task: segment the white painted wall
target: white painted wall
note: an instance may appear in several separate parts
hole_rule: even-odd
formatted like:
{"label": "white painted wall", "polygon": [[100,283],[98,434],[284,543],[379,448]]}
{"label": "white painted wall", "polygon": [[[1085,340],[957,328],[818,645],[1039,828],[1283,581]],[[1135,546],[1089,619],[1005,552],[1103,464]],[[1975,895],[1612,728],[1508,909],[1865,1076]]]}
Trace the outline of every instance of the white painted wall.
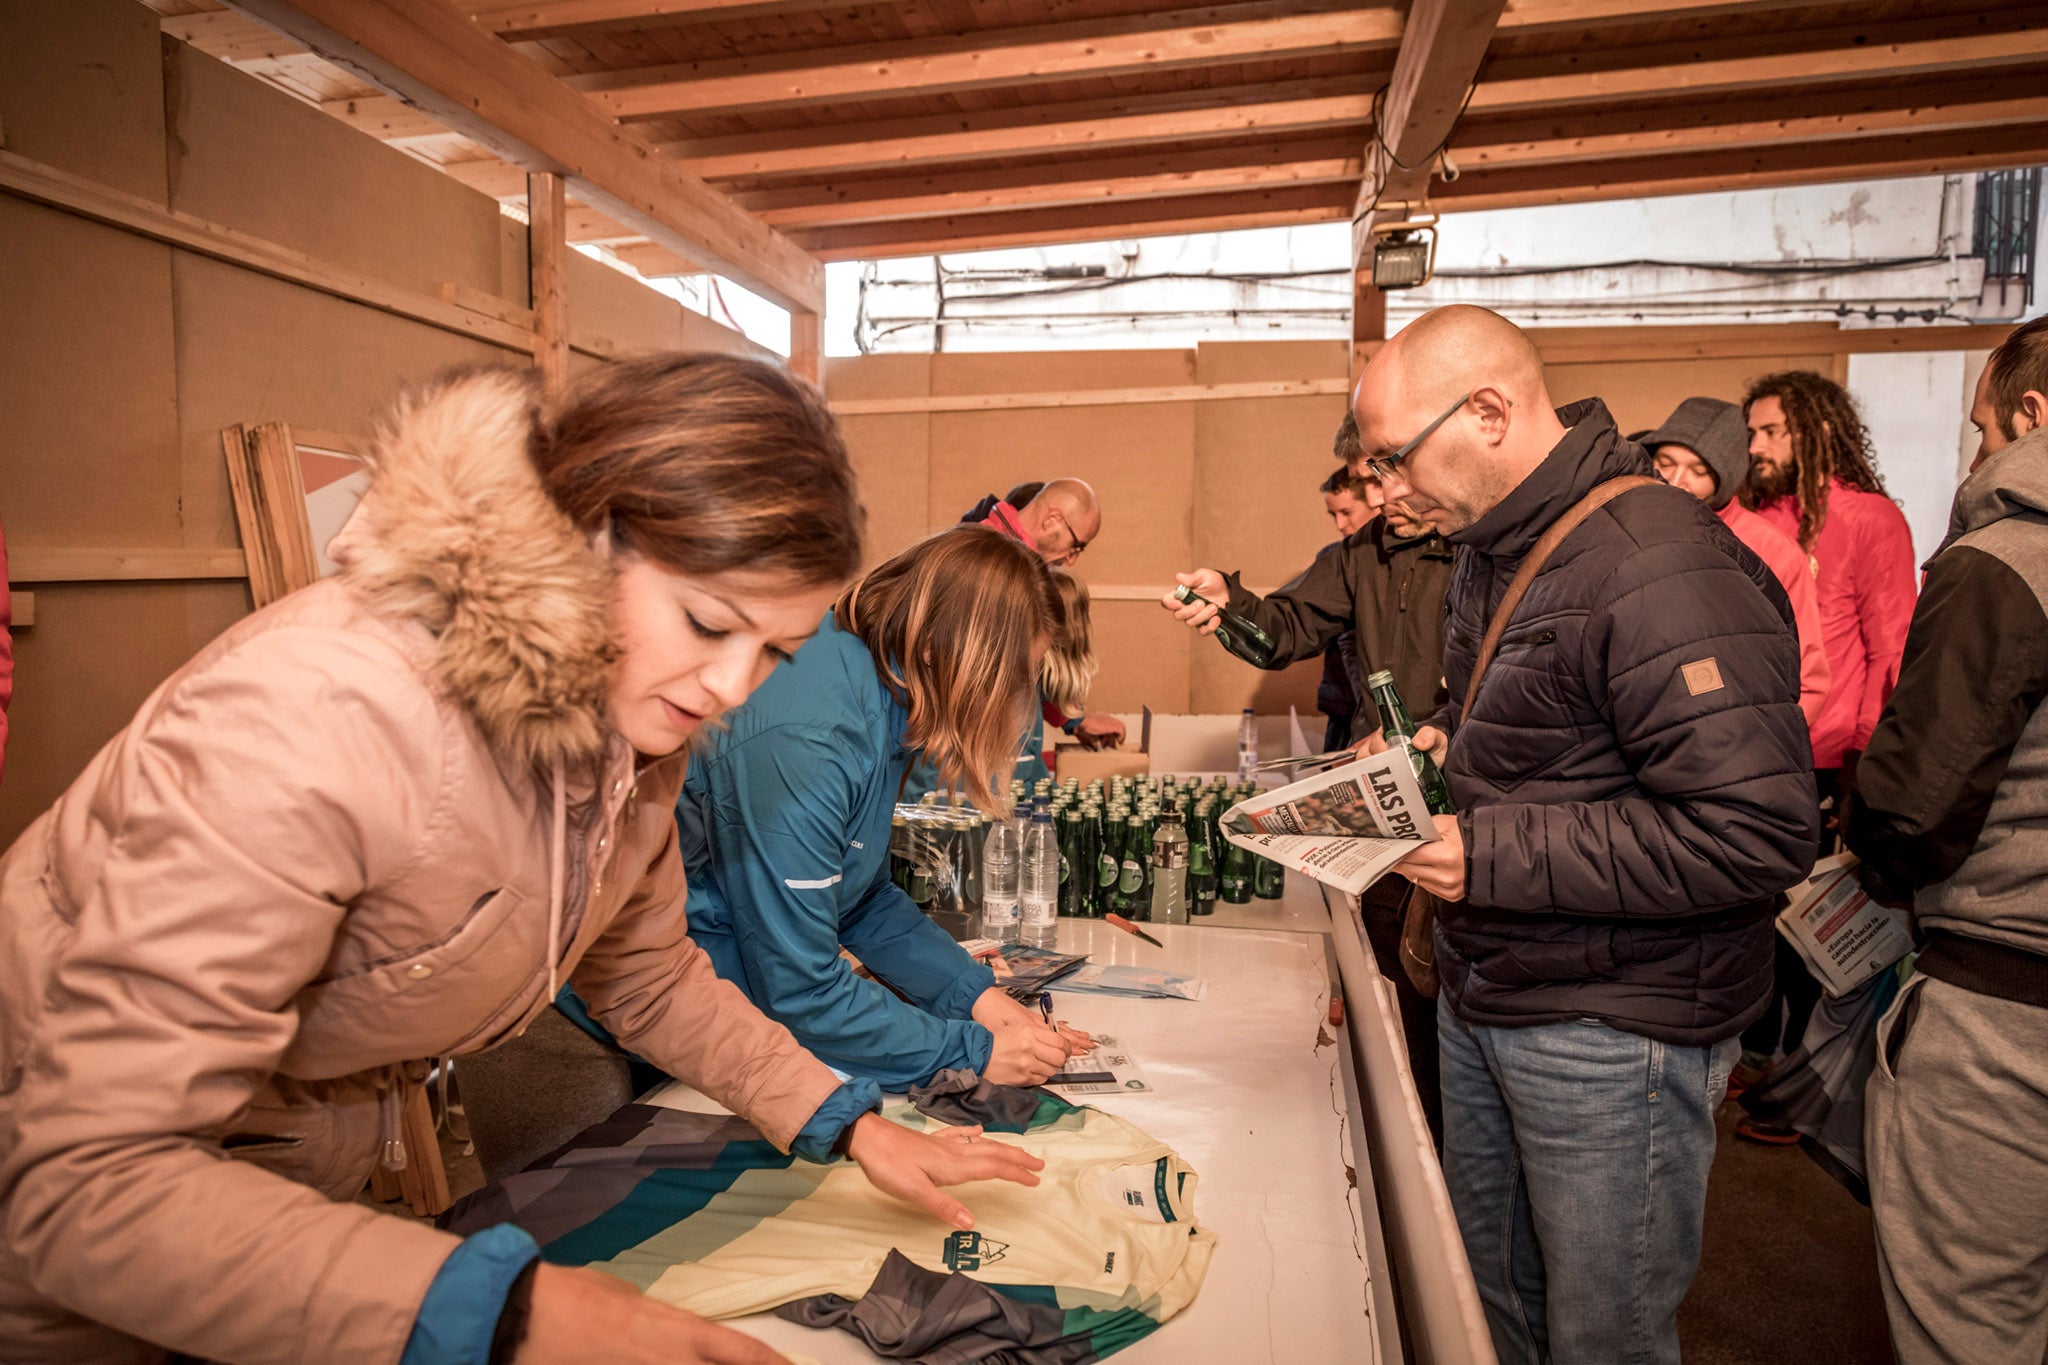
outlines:
{"label": "white painted wall", "polygon": [[1919,560],[1925,562],[1942,541],[1961,468],[1975,451],[1974,433],[1964,450],[1965,417],[1982,364],[1981,353],[1935,352],[1851,356],[1848,386],[1864,416],[1887,490],[1904,509]]}

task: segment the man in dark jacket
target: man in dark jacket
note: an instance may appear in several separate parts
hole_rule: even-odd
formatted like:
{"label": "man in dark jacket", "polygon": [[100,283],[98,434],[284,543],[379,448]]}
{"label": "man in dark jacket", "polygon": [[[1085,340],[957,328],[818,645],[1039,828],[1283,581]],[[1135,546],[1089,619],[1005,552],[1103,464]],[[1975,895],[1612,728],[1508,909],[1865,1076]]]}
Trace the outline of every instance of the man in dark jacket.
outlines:
{"label": "man in dark jacket", "polygon": [[[1355,631],[1344,630],[1325,647],[1323,675],[1317,690],[1317,708],[1327,717],[1323,747],[1326,751],[1349,747],[1356,733],[1354,725],[1367,697]],[[1338,455],[1344,461],[1322,481],[1318,490],[1339,537],[1316,553],[1318,558],[1345,553],[1350,538],[1376,519],[1379,511],[1367,503],[1364,482],[1354,475],[1344,454],[1341,430]],[[1355,424],[1352,425],[1352,455],[1356,454]]]}
{"label": "man in dark jacket", "polygon": [[1990,357],[1970,416],[1984,436],[1978,461],[1956,495],[1947,539],[1931,561],[1906,640],[1899,679],[1864,752],[1846,834],[1867,888],[1882,901],[1912,905],[1925,940],[1916,970],[1880,1027],[1881,1059],[1866,1088],[1866,1152],[1879,1266],[1896,1354],[1902,1365],[1941,1361],[2038,1361],[2048,1358],[2048,706],[2048,436],[2048,318],[2020,327]]}
{"label": "man in dark jacket", "polygon": [[1390,339],[1363,373],[1354,402],[1366,458],[1386,490],[1459,546],[1446,632],[1449,703],[1419,739],[1442,758],[1459,814],[1436,817],[1440,836],[1399,867],[1444,902],[1436,931],[1447,1184],[1501,1360],[1677,1362],[1676,1312],[1696,1269],[1717,1106],[1743,1029],[1769,999],[1773,897],[1810,871],[1819,828],[1790,606],[1769,570],[1696,499],[1660,483],[1623,493],[1591,516],[1545,563],[1513,617],[1478,696],[1467,696],[1480,640],[1518,567],[1543,532],[1603,481],[1652,469],[1596,399],[1554,410],[1531,342],[1497,314],[1458,305],[1429,313]]}

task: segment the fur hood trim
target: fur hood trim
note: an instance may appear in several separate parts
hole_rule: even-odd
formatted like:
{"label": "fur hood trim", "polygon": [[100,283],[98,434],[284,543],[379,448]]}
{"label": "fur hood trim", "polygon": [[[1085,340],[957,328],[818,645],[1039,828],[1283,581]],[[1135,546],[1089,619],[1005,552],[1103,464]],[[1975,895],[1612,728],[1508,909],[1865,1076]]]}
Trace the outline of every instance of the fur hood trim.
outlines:
{"label": "fur hood trim", "polygon": [[539,398],[531,378],[504,368],[455,375],[403,398],[385,421],[366,458],[372,481],[357,511],[329,551],[374,612],[418,621],[437,639],[437,666],[443,686],[466,707],[495,750],[537,769],[601,756],[609,729],[602,712],[615,655],[609,627],[610,574],[582,536],[546,493],[527,453]]}

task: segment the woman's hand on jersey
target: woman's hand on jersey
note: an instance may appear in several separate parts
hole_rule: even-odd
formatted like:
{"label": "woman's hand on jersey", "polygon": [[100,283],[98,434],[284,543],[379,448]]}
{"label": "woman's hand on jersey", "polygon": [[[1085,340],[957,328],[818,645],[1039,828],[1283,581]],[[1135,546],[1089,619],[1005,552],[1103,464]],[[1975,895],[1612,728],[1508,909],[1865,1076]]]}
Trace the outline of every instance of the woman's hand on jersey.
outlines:
{"label": "woman's hand on jersey", "polygon": [[913,1131],[870,1113],[855,1121],[847,1151],[876,1188],[911,1205],[925,1209],[944,1222],[962,1229],[972,1229],[974,1219],[967,1207],[943,1192],[941,1187],[997,1178],[1028,1186],[1037,1186],[1043,1161],[1016,1147],[983,1139],[980,1126],[952,1127],[929,1133]]}
{"label": "woman's hand on jersey", "polygon": [[787,1359],[752,1337],[646,1297],[630,1284],[601,1272],[542,1263],[535,1268],[526,1330],[512,1358],[516,1365],[785,1365]]}

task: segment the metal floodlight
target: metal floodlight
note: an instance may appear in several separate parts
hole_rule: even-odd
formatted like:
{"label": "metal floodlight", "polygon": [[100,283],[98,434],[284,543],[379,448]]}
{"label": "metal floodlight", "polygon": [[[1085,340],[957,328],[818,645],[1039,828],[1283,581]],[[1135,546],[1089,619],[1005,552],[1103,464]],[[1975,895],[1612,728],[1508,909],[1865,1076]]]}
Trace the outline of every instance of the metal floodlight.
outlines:
{"label": "metal floodlight", "polygon": [[1411,289],[1426,284],[1432,276],[1436,235],[1435,226],[1404,223],[1383,228],[1375,227],[1372,263],[1372,280],[1375,288],[1384,291]]}

